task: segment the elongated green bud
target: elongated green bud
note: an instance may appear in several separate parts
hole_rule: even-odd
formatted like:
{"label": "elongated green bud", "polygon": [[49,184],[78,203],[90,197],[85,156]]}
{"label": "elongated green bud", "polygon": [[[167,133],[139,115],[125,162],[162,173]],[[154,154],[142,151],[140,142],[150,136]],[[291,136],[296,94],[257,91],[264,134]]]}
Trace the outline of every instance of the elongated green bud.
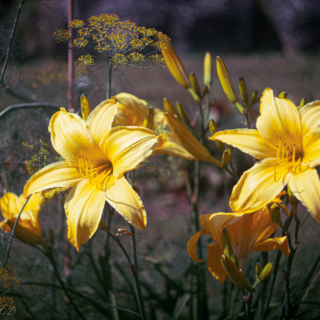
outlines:
{"label": "elongated green bud", "polygon": [[269,211],[272,222],[277,224],[281,226],[282,224],[280,211],[280,207],[275,203],[276,204],[268,205],[267,206],[267,207]]}
{"label": "elongated green bud", "polygon": [[201,93],[198,81],[195,74],[193,73],[195,72],[191,72],[189,75],[190,82],[192,87],[193,88],[195,93],[200,97],[201,95]]}
{"label": "elongated green bud", "polygon": [[287,97],[287,93],[283,91],[283,93],[282,91],[279,95],[279,98],[284,99],[288,98]]}
{"label": "elongated green bud", "polygon": [[[219,130],[214,120],[209,120],[209,129],[211,134],[214,135],[215,133],[219,131]],[[214,140],[215,143],[218,148],[223,152],[225,151],[225,147],[224,143],[220,142],[222,141]]]}
{"label": "elongated green bud", "polygon": [[83,120],[86,121],[88,117],[92,110],[92,109],[87,98],[86,98],[84,94],[82,94],[80,98],[81,111]]}
{"label": "elongated green bud", "polygon": [[244,289],[250,292],[254,292],[254,288],[249,284],[247,280],[243,274],[235,264],[234,264],[225,254],[220,257],[220,261],[223,268],[229,277],[232,282],[240,289],[242,290]]}
{"label": "elongated green bud", "polygon": [[176,105],[178,112],[181,118],[184,122],[185,123],[189,126],[191,127],[190,121],[188,116],[183,106],[180,102],[177,102]]}
{"label": "elongated green bud", "polygon": [[171,101],[166,98],[164,98],[163,103],[164,110],[171,114],[176,115],[177,115],[177,112],[174,106],[171,102]]}
{"label": "elongated green bud", "polygon": [[233,253],[231,256],[231,260],[238,268],[239,266],[239,262],[237,256]]}
{"label": "elongated green bud", "polygon": [[233,146],[229,145],[227,149],[228,153],[230,157],[230,160],[233,152],[233,148],[234,150]]}
{"label": "elongated green bud", "polygon": [[210,89],[211,88],[207,85],[205,85],[203,89],[202,96],[203,97],[209,93]]}
{"label": "elongated green bud", "polygon": [[154,111],[153,107],[150,107],[147,112],[146,118],[144,119],[143,124],[142,126],[151,130],[153,129],[154,121]]}
{"label": "elongated green bud", "polygon": [[248,104],[248,96],[247,87],[245,81],[243,77],[240,77],[239,80],[239,88],[242,101],[246,107]]}
{"label": "elongated green bud", "polygon": [[305,98],[302,98],[300,102],[299,109],[301,109],[307,102]]}
{"label": "elongated green bud", "polygon": [[257,282],[260,283],[268,279],[272,272],[273,268],[273,264],[274,263],[270,262],[268,263],[267,263],[265,267],[263,269],[260,274],[257,278]]}
{"label": "elongated green bud", "polygon": [[289,186],[290,185],[287,185],[288,195],[289,201],[292,207],[292,214],[295,216],[297,213],[297,201]]}
{"label": "elongated green bud", "polygon": [[211,56],[209,52],[206,52],[204,60],[204,85],[206,85],[210,88],[212,81],[212,60]]}
{"label": "elongated green bud", "polygon": [[231,242],[227,231],[226,228],[223,228],[222,233],[222,241],[223,251],[224,255],[226,255],[230,260],[233,253]]}
{"label": "elongated green bud", "polygon": [[231,158],[228,152],[228,150],[224,150],[222,157],[222,163],[224,167],[224,168],[228,166],[230,162]]}
{"label": "elongated green bud", "polygon": [[231,79],[228,71],[222,59],[218,56],[217,55],[216,61],[217,71],[220,82],[224,91],[228,98],[230,102],[234,104],[239,101],[238,96],[234,87],[233,83]]}
{"label": "elongated green bud", "polygon": [[261,266],[259,262],[258,261],[255,267],[255,275],[258,277],[260,275],[261,271]]}
{"label": "elongated green bud", "polygon": [[260,93],[256,90],[255,90],[252,95],[250,99],[250,106],[252,106],[258,102],[259,101],[258,97],[258,93]]}

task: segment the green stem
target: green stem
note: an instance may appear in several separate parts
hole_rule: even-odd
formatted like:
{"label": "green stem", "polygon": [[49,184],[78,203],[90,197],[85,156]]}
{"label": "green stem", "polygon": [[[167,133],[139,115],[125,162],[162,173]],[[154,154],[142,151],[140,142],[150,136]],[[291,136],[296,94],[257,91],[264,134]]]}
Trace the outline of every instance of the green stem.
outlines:
{"label": "green stem", "polygon": [[[265,281],[263,281],[260,286],[259,294],[258,307],[258,320],[262,320],[263,318],[263,305],[265,296],[265,292],[267,284],[267,282]],[[260,256],[260,262],[261,268],[263,271],[263,269],[267,263],[268,259],[268,252],[262,252]]]}
{"label": "green stem", "polygon": [[13,26],[8,46],[4,64],[2,70],[0,77],[0,84],[4,83],[3,82],[3,80],[7,66],[9,57],[10,54],[13,41],[15,32],[16,30],[17,24],[22,8],[23,4],[27,1],[25,0],[21,0],[21,1],[18,8]]}
{"label": "green stem", "polygon": [[25,202],[17,217],[12,230],[11,237],[8,244],[6,256],[5,261],[3,265],[5,267],[8,262],[9,257],[13,239],[18,222],[22,213],[30,198],[31,198],[32,194],[31,194],[27,200]]}
{"label": "green stem", "polygon": [[250,292],[247,297],[248,301],[248,302],[245,303],[245,310],[246,316],[246,320],[251,320],[251,312],[252,300],[251,302],[252,297],[252,293]]}
{"label": "green stem", "polygon": [[55,274],[65,293],[74,309],[78,315],[82,320],[86,320],[86,319],[79,310],[69,293],[65,285],[65,284],[61,278],[55,262],[54,259],[52,252],[53,251],[50,251],[46,254],[52,265],[54,269]]}
{"label": "green stem", "polygon": [[133,266],[135,270],[132,271],[134,283],[134,287],[138,303],[139,310],[142,320],[146,320],[147,318],[142,296],[141,287],[139,279],[138,266],[137,251],[136,247],[135,234],[135,230],[133,226],[129,224],[130,228],[130,232],[134,235],[130,238],[131,242],[132,254]]}
{"label": "green stem", "polygon": [[112,63],[110,60],[109,65],[108,80],[107,84],[107,88],[106,99],[110,99],[111,95],[111,87],[112,71]]}

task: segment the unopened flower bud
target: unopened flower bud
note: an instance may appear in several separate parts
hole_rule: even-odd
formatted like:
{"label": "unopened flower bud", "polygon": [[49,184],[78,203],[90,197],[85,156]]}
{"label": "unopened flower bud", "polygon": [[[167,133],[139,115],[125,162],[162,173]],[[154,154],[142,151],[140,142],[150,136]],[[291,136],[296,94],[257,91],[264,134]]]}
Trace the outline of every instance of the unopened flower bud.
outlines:
{"label": "unopened flower bud", "polygon": [[177,115],[177,112],[174,106],[171,102],[171,101],[166,98],[163,99],[163,104],[164,110],[170,113],[170,114]]}
{"label": "unopened flower bud", "polygon": [[289,186],[290,185],[287,185],[288,195],[289,201],[292,207],[292,213],[295,217],[297,213],[297,201]]}
{"label": "unopened flower bud", "polygon": [[161,52],[166,62],[168,68],[172,75],[175,79],[183,88],[188,89],[190,86],[190,82],[186,71],[180,59],[175,51],[173,47],[169,42],[167,45],[167,49],[165,50],[161,50]]}
{"label": "unopened flower bud", "polygon": [[83,120],[86,121],[92,110],[88,100],[83,93],[80,98],[81,111]]}
{"label": "unopened flower bud", "polygon": [[275,203],[271,205],[267,205],[267,207],[269,211],[272,222],[278,224],[280,227],[282,224],[280,210],[280,206],[279,208],[278,204]]}
{"label": "unopened flower bud", "polygon": [[250,106],[252,106],[258,102],[259,101],[258,97],[258,93],[260,93],[256,90],[255,90],[252,95],[250,99]]}
{"label": "unopened flower bud", "polygon": [[198,81],[195,74],[193,73],[195,72],[191,72],[189,75],[190,82],[193,89],[198,96],[201,96],[201,93]]}
{"label": "unopened flower bud", "polygon": [[226,255],[230,260],[231,258],[232,253],[233,255],[233,251],[230,239],[227,231],[226,228],[223,228],[222,233],[222,241],[223,251],[224,255]]}
{"label": "unopened flower bud", "polygon": [[103,221],[104,220],[100,220],[99,224],[99,228],[104,231],[107,232],[108,232],[108,228],[107,227]]}
{"label": "unopened flower bud", "polygon": [[[219,131],[219,130],[214,120],[210,120],[209,123],[209,129],[211,134],[213,135],[217,132]],[[220,142],[222,141],[214,140],[215,143],[218,148],[223,152],[225,151],[225,147],[224,143]]]}
{"label": "unopened flower bud", "polygon": [[257,282],[260,283],[268,279],[271,274],[271,273],[273,269],[273,263],[271,262],[267,263],[266,265],[263,269],[260,274],[257,278]]}
{"label": "unopened flower bud", "polygon": [[218,56],[217,55],[216,63],[218,76],[223,89],[228,98],[230,102],[234,104],[239,101],[238,96],[235,89],[227,69],[222,59]]}
{"label": "unopened flower bud", "polygon": [[283,92],[280,93],[279,96],[280,99],[286,99],[287,97],[287,93],[283,91]]}
{"label": "unopened flower bud", "polygon": [[208,85],[205,85],[203,89],[202,96],[203,97],[209,93],[210,89]]}
{"label": "unopened flower bud", "polygon": [[151,130],[153,129],[154,121],[154,111],[153,107],[150,107],[147,112],[146,118],[144,119],[143,124],[142,126]]}
{"label": "unopened flower bud", "polygon": [[185,123],[189,126],[191,127],[190,121],[188,116],[183,106],[180,102],[177,102],[176,105],[178,112],[181,118],[184,122]]}
{"label": "unopened flower bud", "polygon": [[243,274],[235,264],[234,264],[225,254],[220,257],[221,264],[223,268],[231,280],[238,288],[242,290],[244,289],[250,292],[254,292],[254,288],[249,284],[247,280]]}
{"label": "unopened flower bud", "polygon": [[222,163],[225,169],[229,164],[231,159],[231,158],[227,150],[224,150],[222,157]]}
{"label": "unopened flower bud", "polygon": [[255,275],[258,277],[260,275],[261,271],[261,266],[259,262],[258,261],[255,267]]}
{"label": "unopened flower bud", "polygon": [[212,81],[212,60],[211,56],[209,52],[206,52],[204,60],[204,85],[206,85],[210,88]]}
{"label": "unopened flower bud", "polygon": [[239,262],[237,257],[236,254],[232,253],[231,256],[231,260],[238,268],[239,266]]}
{"label": "unopened flower bud", "polygon": [[307,102],[305,98],[302,98],[299,105],[299,109],[301,109]]}
{"label": "unopened flower bud", "polygon": [[242,101],[246,107],[248,104],[248,96],[247,87],[245,81],[243,77],[240,77],[239,80],[239,88]]}

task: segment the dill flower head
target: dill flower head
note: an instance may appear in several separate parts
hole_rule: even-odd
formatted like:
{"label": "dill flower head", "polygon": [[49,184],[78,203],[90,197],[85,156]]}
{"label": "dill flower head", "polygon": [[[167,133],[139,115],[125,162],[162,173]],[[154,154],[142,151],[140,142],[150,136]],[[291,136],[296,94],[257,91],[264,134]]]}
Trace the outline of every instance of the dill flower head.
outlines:
{"label": "dill flower head", "polygon": [[[82,20],[73,20],[68,26],[77,30],[77,34],[71,45],[80,52],[85,51],[86,55],[81,55],[78,60],[79,64],[86,66],[94,64],[94,59],[108,60],[115,67],[130,68],[136,66],[141,67],[147,63],[149,67],[157,64],[158,65],[165,66],[165,61],[159,53],[161,49],[166,49],[170,39],[167,35],[163,34],[152,28],[138,27],[132,20],[121,21],[116,14],[103,14],[89,18],[86,25]],[[69,41],[71,36],[66,30],[58,30],[53,35],[58,43],[65,43]]]}

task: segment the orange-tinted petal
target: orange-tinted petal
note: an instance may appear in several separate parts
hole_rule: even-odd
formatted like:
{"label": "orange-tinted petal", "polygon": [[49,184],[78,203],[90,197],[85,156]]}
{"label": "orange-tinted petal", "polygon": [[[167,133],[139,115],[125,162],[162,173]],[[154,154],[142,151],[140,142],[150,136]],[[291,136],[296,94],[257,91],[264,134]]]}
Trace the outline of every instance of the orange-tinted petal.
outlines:
{"label": "orange-tinted petal", "polygon": [[259,243],[254,247],[254,251],[264,252],[269,251],[271,251],[277,249],[281,251],[287,255],[285,256],[288,256],[290,252],[290,249],[289,249],[287,236],[283,236],[285,237],[276,238],[272,238],[262,241]]}
{"label": "orange-tinted petal", "polygon": [[199,241],[200,236],[208,234],[208,233],[204,228],[193,235],[189,240],[187,244],[187,251],[193,261],[200,262],[204,261],[202,260],[204,259],[199,259],[197,255],[197,250],[196,250],[198,239]]}
{"label": "orange-tinted petal", "polygon": [[221,245],[222,244],[216,243],[214,244],[207,244],[207,248],[209,253],[207,259],[207,266],[210,273],[218,280],[222,283],[224,283],[226,279],[227,274],[222,266],[220,261],[220,257],[223,253],[223,249]]}

